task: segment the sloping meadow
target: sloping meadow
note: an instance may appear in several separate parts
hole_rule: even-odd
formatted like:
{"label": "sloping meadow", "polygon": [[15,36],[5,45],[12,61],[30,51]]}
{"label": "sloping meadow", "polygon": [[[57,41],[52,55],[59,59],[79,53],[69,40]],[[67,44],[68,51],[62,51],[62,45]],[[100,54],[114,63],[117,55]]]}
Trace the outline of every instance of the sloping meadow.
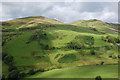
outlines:
{"label": "sloping meadow", "polygon": [[[34,74],[38,72],[42,72],[47,71],[54,69],[58,69],[68,67],[79,66],[92,65],[96,65],[117,64],[118,60],[118,45],[115,43],[119,43],[119,38],[118,40],[116,31],[111,30],[112,32],[111,34],[110,30],[105,27],[105,31],[103,33],[102,30],[104,29],[103,22],[102,25],[100,25],[102,29],[95,28],[84,27],[85,23],[81,25],[64,24],[60,24],[40,23],[27,23],[27,21],[26,20],[30,21],[32,20],[25,19],[24,24],[20,22],[17,23],[13,21],[8,23],[4,23],[3,28],[2,44],[3,50],[3,57],[2,55],[3,61],[3,76],[4,74],[6,78],[16,77],[17,79],[18,75],[24,78],[23,74],[27,76],[33,75]],[[32,24],[37,24],[31,26],[27,26]],[[14,22],[15,24],[10,24]],[[22,27],[25,26],[26,24],[26,27]]]}

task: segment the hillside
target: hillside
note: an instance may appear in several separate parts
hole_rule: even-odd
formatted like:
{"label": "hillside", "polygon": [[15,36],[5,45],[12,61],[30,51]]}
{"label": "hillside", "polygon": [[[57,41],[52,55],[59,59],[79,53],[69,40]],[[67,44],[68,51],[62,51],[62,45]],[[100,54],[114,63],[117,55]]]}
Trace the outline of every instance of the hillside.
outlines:
{"label": "hillside", "polygon": [[[28,27],[33,27],[38,26],[36,25],[40,23],[47,24],[63,24],[63,23],[54,19],[53,20],[46,17],[40,16],[32,16],[28,17],[20,18],[8,21],[6,21],[2,22],[2,25],[4,25],[8,28],[9,28],[10,25],[12,29],[13,28],[17,28],[15,29]],[[18,27],[18,25],[19,25],[19,26]],[[7,26],[8,26],[8,27],[7,27]]]}
{"label": "hillside", "polygon": [[113,31],[117,33],[118,31],[119,33],[118,28],[120,25],[118,24],[110,23],[106,23],[102,21],[94,19],[90,19],[92,20],[82,20],[76,21],[70,24],[75,25],[77,25],[83,27],[96,28],[94,29],[99,30],[104,32],[108,31],[106,32],[112,32]]}
{"label": "hillside", "polygon": [[[105,23],[101,21],[97,20],[87,20],[89,21],[81,20],[73,23],[67,24],[54,20],[49,19],[45,17],[39,16],[31,16],[29,17],[28,17],[2,22],[2,51],[3,57],[2,55],[3,61],[3,75],[7,78],[16,77],[20,76],[25,77],[23,74],[30,77],[30,76],[35,74],[36,73],[41,72],[44,74],[50,74],[45,71],[50,71],[55,69],[59,69],[59,68],[64,70],[65,67],[81,66],[88,65],[98,65],[98,66],[94,66],[97,70],[99,65],[104,66],[102,65],[113,64],[117,64],[118,62],[118,45],[115,43],[119,43],[120,39],[118,37],[118,28],[115,27],[120,27],[120,26],[116,26],[115,24]],[[112,77],[118,73],[114,72],[114,74],[110,74],[105,72],[103,77]],[[95,75],[99,75],[99,72],[95,74]],[[87,68],[86,66],[84,70],[86,71]],[[108,69],[107,68],[105,65],[105,69]],[[113,65],[112,67],[117,67]],[[111,68],[108,68],[109,71]],[[69,75],[65,76],[68,77],[71,75],[67,76]],[[87,74],[86,77],[89,77]],[[94,77],[92,76],[91,76],[92,79]],[[112,71],[109,72],[112,73]],[[76,73],[77,75],[77,70]],[[80,71],[83,72],[85,71]]]}

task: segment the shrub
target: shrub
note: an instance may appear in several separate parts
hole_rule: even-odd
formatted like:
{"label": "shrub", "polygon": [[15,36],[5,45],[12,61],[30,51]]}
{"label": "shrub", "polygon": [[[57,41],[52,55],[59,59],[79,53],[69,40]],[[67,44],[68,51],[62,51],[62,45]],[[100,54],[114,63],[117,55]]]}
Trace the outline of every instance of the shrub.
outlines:
{"label": "shrub", "polygon": [[109,58],[112,58],[112,55],[109,55]]}
{"label": "shrub", "polygon": [[101,39],[106,42],[108,40],[103,36],[102,35]]}
{"label": "shrub", "polygon": [[55,50],[55,47],[52,47],[51,50]]}
{"label": "shrub", "polygon": [[4,46],[5,42],[6,41],[2,41],[2,46]]}
{"label": "shrub", "polygon": [[94,50],[92,50],[90,51],[91,55],[95,55],[96,54]]}
{"label": "shrub", "polygon": [[35,72],[32,68],[28,73],[30,75],[36,74],[35,73]]}
{"label": "shrub", "polygon": [[106,38],[107,38],[109,43],[116,43],[116,38],[111,36],[106,36]]}
{"label": "shrub", "polygon": [[26,74],[24,72],[19,74],[19,78],[21,78],[25,77]]}
{"label": "shrub", "polygon": [[94,42],[94,37],[90,36],[83,36],[79,35],[77,36],[76,36],[74,40],[73,40],[69,43],[67,45],[68,48],[75,49],[87,48],[91,48],[93,46]]}
{"label": "shrub", "polygon": [[105,63],[103,61],[99,64],[103,65]]}
{"label": "shrub", "polygon": [[76,41],[74,41],[67,44],[68,49],[69,48],[74,49],[81,49],[83,45],[83,44]]}
{"label": "shrub", "polygon": [[38,39],[38,37],[36,37],[40,35],[33,35],[32,35],[29,40],[28,42],[33,41]]}
{"label": "shrub", "polygon": [[31,41],[27,41],[26,44],[29,44],[30,42]]}
{"label": "shrub", "polygon": [[120,38],[118,36],[116,39],[116,43],[120,43]]}
{"label": "shrub", "polygon": [[17,70],[17,67],[13,66],[9,66],[8,71],[9,69],[9,73],[10,72],[14,70]]}
{"label": "shrub", "polygon": [[8,74],[8,79],[12,79],[10,78],[14,79],[12,78],[17,79],[19,78],[19,71],[18,70],[14,70]]}
{"label": "shrub", "polygon": [[101,76],[98,76],[94,79],[97,80],[102,80]]}
{"label": "shrub", "polygon": [[5,64],[11,65],[13,62],[13,56],[6,56],[4,59]]}
{"label": "shrub", "polygon": [[113,54],[112,59],[116,59],[118,58],[114,55]]}
{"label": "shrub", "polygon": [[49,46],[49,45],[39,43],[41,44],[39,44],[42,48],[43,49],[47,50],[51,49]]}
{"label": "shrub", "polygon": [[4,59],[7,55],[7,53],[3,53],[2,56],[3,61]]}
{"label": "shrub", "polygon": [[93,31],[99,31],[95,28],[92,28]]}
{"label": "shrub", "polygon": [[37,31],[30,37],[28,42],[38,40],[39,40],[43,39],[41,40],[46,39],[44,40],[48,39],[47,35],[48,34],[41,31],[38,31],[37,33]]}
{"label": "shrub", "polygon": [[49,45],[45,45],[44,49],[48,50],[49,49]]}
{"label": "shrub", "polygon": [[118,58],[120,58],[120,55],[118,55]]}

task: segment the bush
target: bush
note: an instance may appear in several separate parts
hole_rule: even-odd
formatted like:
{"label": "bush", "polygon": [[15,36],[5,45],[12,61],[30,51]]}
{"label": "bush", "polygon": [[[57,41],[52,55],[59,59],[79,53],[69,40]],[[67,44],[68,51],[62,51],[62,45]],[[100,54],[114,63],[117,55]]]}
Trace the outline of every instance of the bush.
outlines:
{"label": "bush", "polygon": [[2,60],[4,60],[4,59],[7,55],[7,53],[3,53],[2,56]]}
{"label": "bush", "polygon": [[17,79],[19,78],[19,71],[18,70],[14,70],[8,74],[8,79],[12,79],[10,78],[14,79],[12,78]]}
{"label": "bush", "polygon": [[40,35],[33,35],[32,35],[29,40],[28,42],[33,41],[38,39],[38,37],[36,37]]}
{"label": "bush", "polygon": [[46,39],[44,40],[48,39],[47,35],[48,34],[41,31],[37,31],[39,32],[36,32],[30,37],[28,42],[34,41],[37,40],[41,40]]}
{"label": "bush", "polygon": [[103,61],[99,64],[103,65],[105,63]]}
{"label": "bush", "polygon": [[92,28],[93,31],[99,31],[95,28]]}
{"label": "bush", "polygon": [[69,43],[68,43],[67,47],[73,49],[81,49],[83,45],[78,43],[79,42],[74,41]]}
{"label": "bush", "polygon": [[2,46],[4,46],[5,42],[6,41],[2,41]]}
{"label": "bush", "polygon": [[36,74],[35,73],[35,72],[32,68],[28,73],[30,75]]}
{"label": "bush", "polygon": [[5,64],[12,65],[13,61],[13,56],[6,56],[4,59]]}
{"label": "bush", "polygon": [[26,74],[24,72],[19,74],[19,78],[21,78],[25,77]]}
{"label": "bush", "polygon": [[114,55],[113,54],[112,59],[116,59],[118,58]]}
{"label": "bush", "polygon": [[101,76],[98,76],[94,79],[97,80],[102,80]]}
{"label": "bush", "polygon": [[87,48],[91,48],[94,44],[94,37],[90,36],[83,36],[80,35],[76,36],[74,40],[73,40],[69,43],[67,45],[68,48],[75,49]]}
{"label": "bush", "polygon": [[118,38],[120,37],[116,38],[116,43],[120,43],[120,38]]}
{"label": "bush", "polygon": [[118,55],[118,58],[120,58],[120,55]]}
{"label": "bush", "polygon": [[30,42],[31,41],[27,41],[26,44],[29,44]]}
{"label": "bush", "polygon": [[44,49],[48,50],[49,49],[49,45],[45,45],[44,48]]}
{"label": "bush", "polygon": [[55,50],[55,47],[52,47],[51,50]]}
{"label": "bush", "polygon": [[116,38],[115,38],[111,36],[106,36],[106,38],[107,38],[109,43],[114,43],[115,45],[116,41]]}
{"label": "bush", "polygon": [[9,73],[10,72],[14,70],[17,70],[17,67],[13,66],[9,66],[8,71],[9,69]]}
{"label": "bush", "polygon": [[112,58],[112,55],[109,55],[109,58]]}
{"label": "bush", "polygon": [[102,35],[101,39],[106,42],[108,40],[103,36]]}
{"label": "bush", "polygon": [[92,50],[90,51],[91,55],[95,55],[96,54],[94,50]]}

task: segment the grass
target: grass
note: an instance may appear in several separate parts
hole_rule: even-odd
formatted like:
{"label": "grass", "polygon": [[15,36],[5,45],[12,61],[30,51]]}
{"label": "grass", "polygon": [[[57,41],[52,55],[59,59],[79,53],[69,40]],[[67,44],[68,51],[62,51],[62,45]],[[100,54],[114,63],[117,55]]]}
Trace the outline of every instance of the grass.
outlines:
{"label": "grass", "polygon": [[95,78],[97,76],[101,76],[103,78],[118,78],[118,65],[105,65],[101,66],[90,66],[78,67],[66,68],[60,69],[56,69],[44,72],[41,72],[36,74],[32,76],[28,76],[27,78]]}
{"label": "grass", "polygon": [[[96,76],[99,74],[103,77],[114,77],[118,76],[113,74],[116,74],[117,69],[111,70],[111,73],[110,69],[114,67],[118,67],[116,65],[112,65],[108,66],[109,65],[99,66],[90,66],[70,68],[64,68],[65,67],[79,66],[88,65],[92,65],[99,64],[103,61],[107,64],[111,64],[119,62],[117,60],[119,59],[113,59],[108,57],[111,53],[116,56],[117,56],[118,53],[116,45],[111,44],[107,42],[103,41],[101,37],[109,35],[117,37],[117,32],[116,34],[113,30],[111,33],[111,29],[108,29],[108,25],[102,22],[96,22],[82,21],[80,25],[79,24],[75,25],[67,24],[63,24],[60,22],[53,21],[46,18],[42,21],[42,19],[38,19],[28,18],[30,19],[24,18],[26,19],[16,19],[16,22],[15,20],[7,22],[11,24],[11,26],[5,26],[4,29],[14,29],[14,31],[8,32],[3,32],[3,38],[6,42],[4,46],[3,47],[3,52],[5,52],[10,55],[14,57],[15,66],[24,70],[23,72],[29,71],[31,69],[36,69],[44,68],[45,70],[60,67],[64,69],[57,69],[38,74],[31,76],[32,77],[38,77],[42,78],[45,77],[49,77],[54,78],[52,77],[59,78],[66,78],[64,77],[76,78],[80,77],[87,78],[91,78]],[[88,41],[87,45],[94,47],[96,47],[94,49],[97,55],[93,55],[92,56],[90,52],[92,48],[72,49],[67,47],[68,42],[69,43],[73,41],[77,41],[83,44],[87,43]],[[41,28],[41,26],[46,27],[43,34],[45,33],[47,34],[46,38],[45,36],[33,40],[29,40],[31,36],[35,37],[40,34],[35,32],[39,32]],[[19,31],[19,28],[32,27],[36,27],[37,24],[37,28],[36,28],[29,30]],[[8,66],[3,64],[4,68],[3,73],[7,73]],[[98,31],[91,30],[88,26],[98,29]],[[105,46],[110,46],[113,45],[113,47],[109,49],[105,48]],[[48,45],[50,49],[44,49],[46,45]],[[40,21],[45,24],[39,24]],[[104,30],[104,34],[100,32]],[[94,40],[90,38],[94,36]],[[110,74],[107,74],[107,71],[110,72]],[[51,22],[48,24],[49,20]],[[80,39],[75,39],[77,37]],[[13,34],[17,34],[18,35],[13,35]],[[49,26],[52,25],[53,27]],[[54,48],[54,49],[51,48],[55,47]],[[54,24],[49,24],[52,23]]]}
{"label": "grass", "polygon": [[41,54],[41,50],[40,47],[36,41],[35,43],[35,41],[30,44],[26,44],[26,41],[28,41],[29,37],[32,33],[25,33],[25,35],[22,35],[16,38],[15,38],[6,45],[8,46],[4,46],[8,49],[4,50],[10,53],[9,54],[14,56],[15,58],[16,65],[19,65],[17,66],[22,65],[29,65],[36,64],[33,62],[38,62],[36,61],[35,61],[31,54],[34,50],[35,51],[39,54]]}
{"label": "grass", "polygon": [[[93,58],[89,53],[89,49],[76,50],[68,49],[66,48],[67,44],[68,43],[75,39],[76,36],[83,36],[84,39],[84,36],[90,36],[94,37],[94,46],[97,47],[102,47],[106,45],[108,45],[108,43],[101,40],[101,35],[90,33],[85,33],[73,31],[67,30],[49,30],[49,28],[47,32],[51,34],[48,35],[50,39],[51,38],[48,42],[48,40],[41,40],[40,43],[51,45],[55,47],[57,47],[61,49],[49,50],[44,50],[44,53],[40,46],[39,44],[38,46],[38,41],[33,41],[27,45],[26,42],[29,41],[30,35],[31,37],[34,32],[34,31],[29,32],[25,32],[21,35],[15,38],[10,41],[3,47],[3,51],[5,51],[11,55],[13,55],[13,56],[15,60],[16,66],[21,67],[22,65],[23,69],[25,67],[30,67],[34,69],[38,69],[44,67],[46,69],[52,67],[47,65],[52,65],[53,67],[57,67],[59,65],[63,67],[67,66],[80,65],[84,65],[84,64],[88,65],[92,62],[90,61],[93,60],[92,63],[95,64],[96,64],[103,60],[98,60],[98,58],[94,58],[98,56],[96,56]],[[72,59],[68,57],[63,58],[67,53],[68,55],[71,54],[71,53],[78,57],[79,61],[74,61],[77,60],[73,57],[75,56],[71,57],[75,59]],[[35,58],[40,56],[48,56],[49,59],[46,60],[46,58],[38,59]],[[53,59],[55,56],[52,55],[56,55],[58,54],[62,54],[57,59]],[[72,65],[66,64],[62,64],[64,61],[69,62],[74,62],[70,64]],[[34,52],[35,56],[32,55]],[[84,62],[87,60],[87,61],[85,64]],[[107,59],[102,59],[105,60],[107,61]],[[85,57],[88,56],[89,54],[89,57]],[[105,57],[104,55],[101,56]],[[106,56],[108,56],[107,53]],[[115,53],[117,53],[116,51]],[[44,64],[45,62],[45,66]],[[86,37],[85,38],[86,40]],[[81,52],[82,51],[84,52]],[[86,56],[83,56],[84,55]],[[62,58],[64,59],[61,59]]]}

